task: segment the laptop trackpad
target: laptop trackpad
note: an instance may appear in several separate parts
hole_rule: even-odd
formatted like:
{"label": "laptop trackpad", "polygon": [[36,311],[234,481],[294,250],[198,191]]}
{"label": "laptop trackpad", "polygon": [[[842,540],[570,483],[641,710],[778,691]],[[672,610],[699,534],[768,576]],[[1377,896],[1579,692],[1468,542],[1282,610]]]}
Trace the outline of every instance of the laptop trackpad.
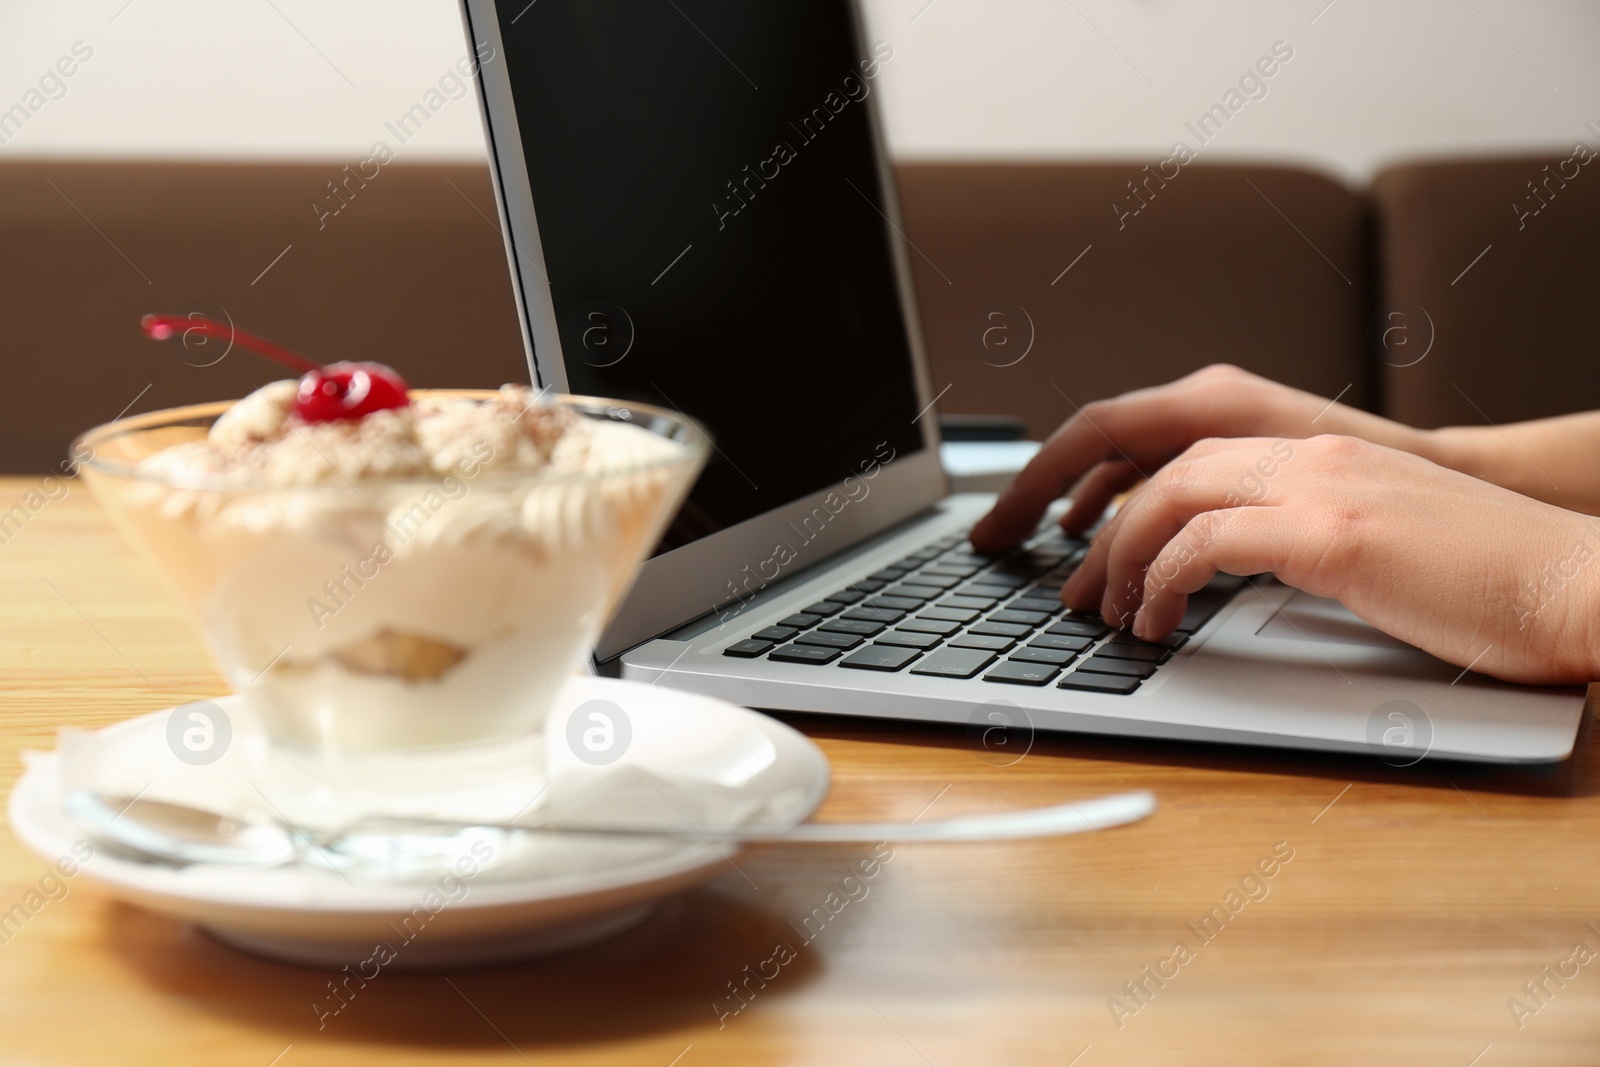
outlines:
{"label": "laptop trackpad", "polygon": [[1328,642],[1396,650],[1414,650],[1413,646],[1387,635],[1358,618],[1335,600],[1297,592],[1255,633],[1258,637],[1317,642]]}

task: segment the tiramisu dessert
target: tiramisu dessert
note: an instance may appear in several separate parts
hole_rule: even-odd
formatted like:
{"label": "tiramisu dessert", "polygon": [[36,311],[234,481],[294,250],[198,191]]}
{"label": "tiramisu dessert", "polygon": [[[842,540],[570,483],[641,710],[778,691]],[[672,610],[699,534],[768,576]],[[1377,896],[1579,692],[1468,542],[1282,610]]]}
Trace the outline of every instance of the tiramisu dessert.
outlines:
{"label": "tiramisu dessert", "polygon": [[491,391],[411,391],[391,368],[371,363],[314,364],[233,328],[190,318],[147,316],[144,328],[157,339],[200,329],[303,369],[300,379],[269,382],[240,401],[136,416],[88,433],[74,446],[84,474],[121,528],[175,586],[232,684],[246,695],[272,741],[328,751],[418,747],[509,738],[537,731],[557,690],[587,653],[703,462],[707,439],[688,419],[637,405],[537,394],[522,385]]}

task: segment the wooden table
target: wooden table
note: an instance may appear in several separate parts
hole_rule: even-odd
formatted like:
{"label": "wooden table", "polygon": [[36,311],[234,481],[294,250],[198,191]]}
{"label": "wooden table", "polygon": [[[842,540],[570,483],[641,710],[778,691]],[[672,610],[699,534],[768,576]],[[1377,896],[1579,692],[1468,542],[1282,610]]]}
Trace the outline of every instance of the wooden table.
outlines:
{"label": "wooden table", "polygon": [[[1369,760],[1039,734],[1022,758],[985,749],[962,729],[788,716],[826,751],[837,777],[821,819],[908,819],[927,805],[944,816],[1151,786],[1164,805],[1152,820],[1104,835],[992,846],[899,846],[870,883],[847,898],[843,878],[870,847],[751,852],[711,884],[673,900],[642,927],[593,949],[530,965],[437,974],[383,973],[320,1032],[314,1010],[328,975],[239,955],[189,926],[118,904],[80,878],[0,947],[0,1064],[182,1064],[301,1067],[335,1063],[729,1064],[914,1065],[1000,1064],[1439,1065],[1600,1064],[1600,960],[1579,965],[1574,946],[1600,951],[1600,748],[1586,735],[1570,764],[1542,771],[1391,767]],[[0,531],[0,670],[7,691],[0,729],[0,785],[10,790],[23,748],[49,748],[58,724],[98,725],[224,690],[185,622],[75,482],[67,493]],[[36,888],[47,863],[0,833],[0,912]],[[782,942],[795,957],[741,1002],[729,996]],[[837,893],[848,902],[806,941],[794,926]],[[0,478],[0,513],[40,483]],[[1276,852],[1273,877],[1243,880]],[[1218,905],[1221,911],[1202,939],[1196,927]]]}

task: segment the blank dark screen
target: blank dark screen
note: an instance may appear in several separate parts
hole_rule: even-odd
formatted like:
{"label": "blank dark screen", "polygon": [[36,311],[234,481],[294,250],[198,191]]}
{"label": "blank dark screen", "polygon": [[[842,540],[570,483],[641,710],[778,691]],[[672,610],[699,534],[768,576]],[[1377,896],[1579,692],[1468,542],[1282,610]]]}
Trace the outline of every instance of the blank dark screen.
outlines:
{"label": "blank dark screen", "polygon": [[[890,447],[902,457],[921,448],[912,359],[893,261],[866,100],[877,91],[881,62],[891,51],[858,43],[851,5],[838,0],[540,0],[500,5],[500,27],[550,288],[572,392],[654,404],[686,413],[708,427],[718,447],[658,551],[672,548],[835,484]],[[526,275],[536,269],[520,255],[517,268]]]}

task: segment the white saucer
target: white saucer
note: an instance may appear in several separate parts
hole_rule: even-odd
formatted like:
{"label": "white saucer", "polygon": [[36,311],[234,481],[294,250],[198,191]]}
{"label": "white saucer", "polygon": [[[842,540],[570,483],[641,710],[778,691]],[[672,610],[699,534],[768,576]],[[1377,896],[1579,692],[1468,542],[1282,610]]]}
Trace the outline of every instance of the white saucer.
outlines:
{"label": "white saucer", "polygon": [[[172,868],[127,860],[99,848],[80,871],[130,903],[199,924],[227,943],[273,958],[328,967],[426,968],[500,962],[570,949],[611,935],[644,918],[659,899],[725,871],[737,848],[689,838],[667,838],[640,844],[584,838],[548,839],[551,863],[535,869],[485,870],[469,878],[397,882],[354,878],[308,865],[264,870],[212,867]],[[826,794],[830,773],[824,756],[807,738],[776,720],[712,698],[631,682],[583,676],[570,680],[550,717],[542,766],[524,770],[532,796],[547,781],[577,784],[568,792],[601,820],[611,783],[621,782],[642,794],[641,782],[683,818],[683,798],[703,789],[716,809],[765,825],[793,825],[810,816]],[[22,841],[50,861],[69,854],[84,835],[61,811],[59,753],[31,755],[9,801],[10,824]],[[574,709],[586,715],[596,707],[622,710],[628,734],[624,751],[608,763],[572,748],[564,738],[581,738],[583,725],[567,730]],[[164,743],[170,709],[111,726],[100,735],[137,749]],[[667,780],[686,790],[675,803],[654,783]],[[248,717],[235,697],[216,701],[231,716]],[[413,793],[425,793],[425,782],[416,781]]]}

